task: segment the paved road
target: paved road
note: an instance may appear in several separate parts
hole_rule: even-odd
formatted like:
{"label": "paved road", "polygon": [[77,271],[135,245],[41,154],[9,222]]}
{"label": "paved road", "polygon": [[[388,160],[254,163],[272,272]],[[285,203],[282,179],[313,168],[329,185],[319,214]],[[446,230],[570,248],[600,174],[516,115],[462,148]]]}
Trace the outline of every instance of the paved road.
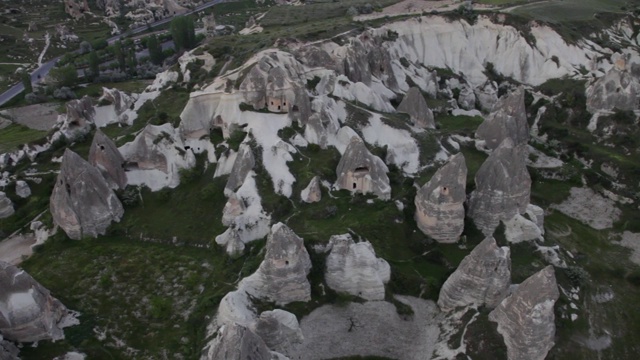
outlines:
{"label": "paved road", "polygon": [[[124,37],[141,33],[150,28],[157,27],[169,23],[175,16],[188,15],[193,14],[220,3],[233,1],[231,0],[214,0],[205,3],[188,12],[163,19],[148,25],[129,30],[121,34],[112,37],[107,40],[110,44]],[[32,83],[38,82],[40,79],[45,77],[61,57],[59,56],[42,65],[31,74],[31,79]],[[0,95],[0,107],[12,99],[23,91],[24,87],[22,83],[18,83],[5,92]]]}

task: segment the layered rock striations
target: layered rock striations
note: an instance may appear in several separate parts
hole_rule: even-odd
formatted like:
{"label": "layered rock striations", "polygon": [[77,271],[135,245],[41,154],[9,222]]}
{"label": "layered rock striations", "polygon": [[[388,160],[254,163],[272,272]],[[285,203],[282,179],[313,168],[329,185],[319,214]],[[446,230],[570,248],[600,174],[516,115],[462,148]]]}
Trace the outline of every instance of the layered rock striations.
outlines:
{"label": "layered rock striations", "polygon": [[417,192],[415,200],[416,211],[415,218],[419,229],[424,233],[439,242],[446,243],[456,242],[464,230],[464,220],[465,216],[464,203],[466,199],[466,187],[467,169],[464,155],[460,153],[453,156],[448,163],[438,170],[431,179]]}
{"label": "layered rock striations", "polygon": [[338,188],[366,194],[371,192],[382,199],[389,199],[391,194],[391,189],[387,175],[388,169],[385,163],[378,157],[371,154],[362,140],[358,136],[353,136],[344,152],[336,170],[338,178],[336,184]]}
{"label": "layered rock striations", "polygon": [[438,306],[444,311],[450,311],[457,307],[472,306],[486,306],[493,309],[507,296],[511,282],[511,268],[510,251],[508,247],[498,247],[493,237],[488,237],[475,247],[470,254],[465,257],[456,270],[445,282],[441,289],[438,300]]}
{"label": "layered rock striations", "polygon": [[264,259],[255,273],[241,281],[239,287],[254,297],[274,302],[278,304],[285,304],[296,301],[309,301],[311,292],[310,285],[307,276],[311,268],[311,261],[301,238],[296,235],[292,230],[282,223],[274,224],[267,239],[266,254]]}
{"label": "layered rock striations", "polygon": [[549,265],[520,284],[513,294],[502,301],[498,307],[489,314],[489,320],[493,321],[498,323],[498,331],[503,337],[505,341],[509,360],[543,360],[554,344],[555,326],[554,304],[560,296],[553,266]]}
{"label": "layered rock striations", "polygon": [[100,172],[71,150],[67,149],[64,154],[60,172],[56,181],[50,200],[50,210],[55,224],[61,227],[70,238],[78,240],[86,236],[95,237],[105,233],[109,225],[114,221],[118,222],[124,214],[123,206]]}
{"label": "layered rock striations", "polygon": [[125,161],[114,142],[101,131],[96,129],[93,141],[90,148],[88,160],[90,164],[97,168],[102,174],[113,189],[124,189],[128,183],[124,169]]}
{"label": "layered rock striations", "polygon": [[515,91],[499,100],[494,106],[492,112],[478,128],[475,134],[477,139],[484,141],[486,147],[492,150],[497,148],[506,138],[511,138],[516,146],[522,144],[526,144],[529,140],[529,128],[527,120],[524,98],[525,90],[521,87]]}
{"label": "layered rock striations", "polygon": [[492,235],[499,222],[509,220],[517,214],[525,213],[530,200],[531,180],[525,163],[527,152],[526,145],[514,146],[513,141],[508,137],[485,161],[476,174],[475,178],[476,188],[471,194],[469,202],[468,216],[473,219],[476,226],[486,235]]}
{"label": "layered rock striations", "polygon": [[377,258],[372,245],[368,242],[355,243],[349,234],[331,236],[330,243],[331,250],[326,260],[325,280],[328,286],[337,292],[351,294],[369,300],[383,300],[385,296],[385,285],[390,279],[390,265],[383,259]]}
{"label": "layered rock striations", "polygon": [[[36,342],[42,340],[58,340],[64,338],[61,322],[68,312],[65,306],[52,296],[49,291],[37,282],[23,270],[4,262],[0,261],[0,333],[5,339],[20,342]],[[0,355],[2,355],[1,345],[0,343]]]}
{"label": "layered rock striations", "polygon": [[416,87],[411,87],[404,97],[397,109],[397,111],[409,114],[413,125],[420,128],[435,128],[435,123],[433,113],[429,108],[423,95],[420,89]]}

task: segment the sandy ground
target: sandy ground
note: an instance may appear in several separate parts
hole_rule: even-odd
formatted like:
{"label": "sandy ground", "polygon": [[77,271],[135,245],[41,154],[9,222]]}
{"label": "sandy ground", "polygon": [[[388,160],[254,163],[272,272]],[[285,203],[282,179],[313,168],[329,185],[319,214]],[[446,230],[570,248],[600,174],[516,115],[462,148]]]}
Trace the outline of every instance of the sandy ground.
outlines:
{"label": "sandy ground", "polygon": [[22,262],[23,256],[29,257],[33,253],[31,247],[36,241],[35,236],[31,235],[16,235],[1,241],[0,244],[0,260],[15,265],[17,265]]}
{"label": "sandy ground", "polygon": [[398,296],[399,300],[408,304],[414,309],[414,315],[408,319],[404,319],[398,315],[394,305],[384,301],[371,301],[363,304],[351,303],[344,306],[330,305],[322,306],[303,318],[300,324],[304,337],[304,342],[286,355],[292,359],[326,359],[353,356],[376,356],[400,359],[430,359],[435,347],[440,333],[439,323],[442,316],[433,302],[412,297]]}
{"label": "sandy ground", "polygon": [[552,208],[556,209],[563,213],[588,225],[595,229],[600,230],[612,227],[614,222],[618,220],[622,211],[615,206],[615,202],[596,193],[591,188],[572,188],[570,196],[563,203],[552,205]]}
{"label": "sandy ground", "polygon": [[619,244],[632,250],[632,254],[630,256],[630,260],[634,263],[640,265],[640,234],[625,231],[622,235],[622,240]]}
{"label": "sandy ground", "polygon": [[8,109],[0,112],[3,116],[8,118],[19,124],[26,126],[32,129],[46,131],[52,128],[56,121],[59,114],[56,109],[59,106],[55,104],[36,104],[22,107]]}
{"label": "sandy ground", "polygon": [[[356,16],[353,20],[360,21],[369,20],[389,16],[408,15],[422,13],[422,12],[429,13],[433,11],[439,12],[443,12],[455,10],[462,4],[460,1],[448,0],[435,1],[431,0],[405,0],[387,7],[380,12],[375,12],[371,14]],[[474,9],[488,9],[493,7],[489,5],[479,4],[474,4]]]}

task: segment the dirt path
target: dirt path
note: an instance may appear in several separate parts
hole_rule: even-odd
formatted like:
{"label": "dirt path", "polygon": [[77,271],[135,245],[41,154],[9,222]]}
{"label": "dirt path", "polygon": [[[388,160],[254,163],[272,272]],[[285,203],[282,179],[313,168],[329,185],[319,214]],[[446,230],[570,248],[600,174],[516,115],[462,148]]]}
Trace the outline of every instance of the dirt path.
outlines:
{"label": "dirt path", "polygon": [[17,265],[21,263],[23,259],[23,256],[29,257],[33,254],[31,247],[36,241],[35,236],[31,234],[29,235],[15,235],[0,242],[0,261],[8,262],[13,265]]}

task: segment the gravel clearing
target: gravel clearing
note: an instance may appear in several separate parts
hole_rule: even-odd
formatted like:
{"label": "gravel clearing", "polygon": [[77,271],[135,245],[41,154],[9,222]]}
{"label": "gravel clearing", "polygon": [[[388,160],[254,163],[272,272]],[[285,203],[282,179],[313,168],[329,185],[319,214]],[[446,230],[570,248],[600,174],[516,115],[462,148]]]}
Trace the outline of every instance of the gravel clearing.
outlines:
{"label": "gravel clearing", "polygon": [[568,216],[578,220],[598,230],[606,229],[612,227],[614,222],[620,218],[621,210],[616,207],[614,201],[606,198],[595,192],[589,188],[572,188],[570,195],[563,203],[550,206],[558,210]]}

